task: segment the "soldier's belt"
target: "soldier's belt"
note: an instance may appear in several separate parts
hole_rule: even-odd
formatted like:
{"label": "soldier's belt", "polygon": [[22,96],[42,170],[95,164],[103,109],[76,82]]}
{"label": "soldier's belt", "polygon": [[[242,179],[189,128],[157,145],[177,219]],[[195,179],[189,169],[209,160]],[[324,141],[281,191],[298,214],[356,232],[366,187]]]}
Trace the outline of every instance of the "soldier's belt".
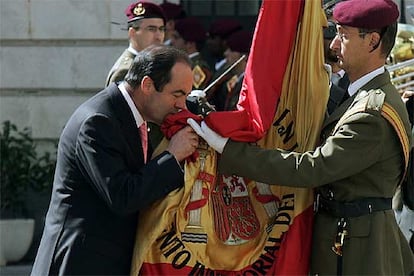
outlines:
{"label": "soldier's belt", "polygon": [[366,198],[349,202],[339,202],[334,200],[330,200],[325,198],[321,196],[318,196],[318,209],[326,212],[335,217],[342,218],[348,218],[357,217],[369,214],[380,211],[388,210],[392,209],[392,198]]}

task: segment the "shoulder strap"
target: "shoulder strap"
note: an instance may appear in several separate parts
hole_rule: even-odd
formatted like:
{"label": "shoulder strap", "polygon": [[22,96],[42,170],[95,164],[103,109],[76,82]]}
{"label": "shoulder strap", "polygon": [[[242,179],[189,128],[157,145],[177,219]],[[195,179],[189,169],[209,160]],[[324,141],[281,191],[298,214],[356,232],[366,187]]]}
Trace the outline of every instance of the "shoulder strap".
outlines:
{"label": "shoulder strap", "polygon": [[401,144],[404,156],[405,166],[404,174],[403,175],[402,179],[404,179],[408,169],[409,160],[410,144],[409,138],[405,130],[404,124],[403,123],[400,117],[393,107],[387,103],[385,102],[383,105],[381,112],[381,115],[392,125],[398,136]]}

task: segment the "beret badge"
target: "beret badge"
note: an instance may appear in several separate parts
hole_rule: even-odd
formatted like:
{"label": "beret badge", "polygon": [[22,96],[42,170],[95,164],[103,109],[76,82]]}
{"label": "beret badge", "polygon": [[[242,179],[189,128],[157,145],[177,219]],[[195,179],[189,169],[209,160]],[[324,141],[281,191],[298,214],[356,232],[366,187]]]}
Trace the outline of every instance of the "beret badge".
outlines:
{"label": "beret badge", "polygon": [[133,11],[134,15],[139,16],[145,14],[145,9],[142,4],[143,3],[139,3],[134,9]]}

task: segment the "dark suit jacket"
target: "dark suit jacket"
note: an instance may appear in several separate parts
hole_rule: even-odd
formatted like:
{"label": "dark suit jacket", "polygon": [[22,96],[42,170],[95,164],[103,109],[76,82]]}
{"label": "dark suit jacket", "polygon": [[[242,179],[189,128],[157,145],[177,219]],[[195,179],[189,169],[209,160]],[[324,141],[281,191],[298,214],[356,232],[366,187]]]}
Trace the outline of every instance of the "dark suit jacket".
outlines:
{"label": "dark suit jacket", "polygon": [[32,272],[35,276],[52,274],[65,275],[125,275],[129,274],[139,212],[157,200],[163,198],[170,192],[183,185],[183,171],[174,157],[166,152],[144,165],[143,156],[139,132],[130,109],[115,83],[111,85],[81,105],[70,118],[61,136],[58,149],[57,166],[53,186],[53,191],[42,238]]}

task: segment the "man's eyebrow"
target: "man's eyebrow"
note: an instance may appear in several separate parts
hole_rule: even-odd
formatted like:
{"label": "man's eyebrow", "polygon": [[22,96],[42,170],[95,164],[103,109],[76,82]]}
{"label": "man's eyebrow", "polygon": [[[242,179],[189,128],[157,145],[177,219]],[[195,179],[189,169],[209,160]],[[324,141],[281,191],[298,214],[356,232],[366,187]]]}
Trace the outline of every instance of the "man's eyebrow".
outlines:
{"label": "man's eyebrow", "polygon": [[179,89],[181,90],[177,90],[173,91],[174,94],[178,94],[187,95],[187,93],[183,90]]}

